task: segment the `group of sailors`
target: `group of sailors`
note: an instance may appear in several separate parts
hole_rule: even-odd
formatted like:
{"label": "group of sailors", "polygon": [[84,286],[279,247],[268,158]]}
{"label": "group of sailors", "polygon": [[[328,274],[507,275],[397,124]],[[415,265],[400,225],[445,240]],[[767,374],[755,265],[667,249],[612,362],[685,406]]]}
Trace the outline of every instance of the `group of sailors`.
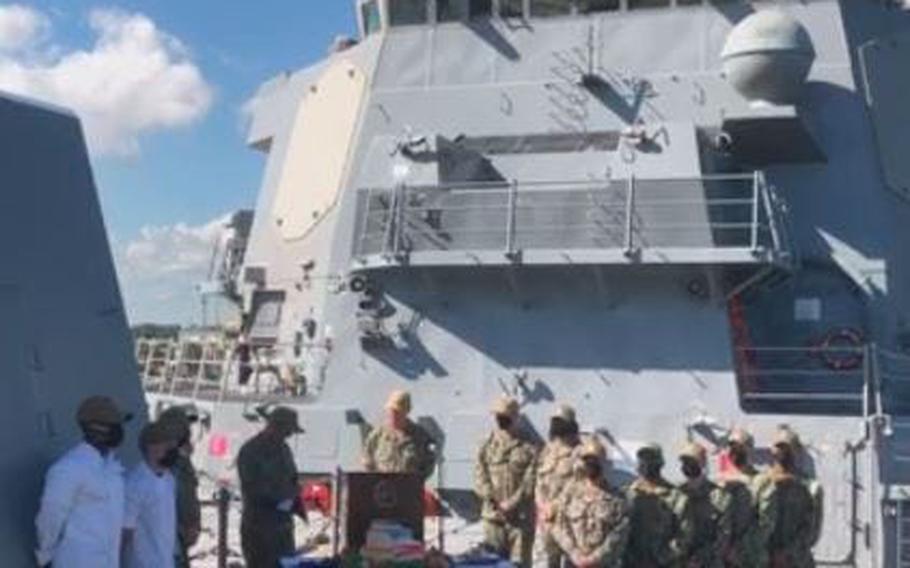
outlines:
{"label": "group of sailors", "polygon": [[[800,568],[814,566],[812,551],[821,530],[822,507],[821,488],[800,467],[803,446],[794,430],[781,425],[771,443],[772,465],[760,473],[753,463],[754,440],[744,428],[731,431],[724,449],[724,466],[716,480],[708,477],[708,451],[698,443],[687,441],[677,456],[684,482],[676,486],[663,477],[665,462],[662,447],[651,443],[637,449],[637,477],[623,492],[609,483],[609,453],[596,435],[581,434],[574,410],[563,405],[550,420],[549,440],[540,448],[522,427],[519,402],[504,396],[492,407],[493,428],[479,448],[475,469],[475,491],[481,505],[485,548],[521,567],[531,566],[536,536],[548,567],[609,568]],[[144,459],[127,474],[114,454],[124,439],[124,423],[131,419],[108,397],[91,397],[81,404],[76,415],[84,440],[63,456],[48,471],[37,520],[38,566],[60,568],[184,568],[190,565],[188,552],[198,539],[201,527],[196,475],[191,462],[191,417],[181,407],[172,407],[142,429],[139,444]],[[299,484],[299,473],[287,441],[302,431],[296,411],[278,406],[267,415],[264,429],[243,444],[236,459],[243,504],[241,543],[247,568],[274,568],[295,554],[294,517],[307,518]],[[412,404],[409,392],[395,391],[385,403],[386,420],[372,429],[363,442],[363,464],[366,471],[416,474],[428,480],[438,461],[438,446],[430,434],[409,418]]]}

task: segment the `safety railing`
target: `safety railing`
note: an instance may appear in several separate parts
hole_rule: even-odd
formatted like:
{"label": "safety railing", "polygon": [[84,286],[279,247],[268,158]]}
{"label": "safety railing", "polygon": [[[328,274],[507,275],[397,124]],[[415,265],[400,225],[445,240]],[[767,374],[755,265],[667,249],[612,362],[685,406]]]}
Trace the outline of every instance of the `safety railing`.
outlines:
{"label": "safety railing", "polygon": [[735,363],[740,395],[744,409],[758,412],[777,413],[869,415],[878,407],[878,389],[871,346],[845,346],[841,347],[738,347],[735,352]]}
{"label": "safety railing", "polygon": [[779,202],[760,171],[751,174],[717,175],[686,179],[626,179],[596,181],[470,183],[360,190],[353,253],[362,266],[402,263],[450,263],[491,264],[520,261],[528,263],[619,263],[633,261],[671,263],[757,262],[785,257],[787,249]]}
{"label": "safety railing", "polygon": [[143,389],[149,393],[219,401],[230,399],[255,401],[267,398],[305,397],[309,386],[305,377],[300,374],[293,360],[287,356],[295,350],[324,350],[325,346],[313,344],[249,346],[249,357],[242,357],[236,340],[207,342],[176,340],[141,340],[136,340],[136,353]]}

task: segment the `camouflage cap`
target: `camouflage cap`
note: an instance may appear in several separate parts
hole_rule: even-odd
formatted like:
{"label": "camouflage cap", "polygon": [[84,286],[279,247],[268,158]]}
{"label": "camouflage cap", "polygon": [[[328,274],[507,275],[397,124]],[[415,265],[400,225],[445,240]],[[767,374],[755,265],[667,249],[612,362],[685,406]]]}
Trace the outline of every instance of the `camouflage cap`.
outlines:
{"label": "camouflage cap", "polygon": [[679,459],[688,458],[694,460],[703,466],[707,465],[707,451],[705,447],[700,444],[693,442],[685,444],[679,454]]}
{"label": "camouflage cap", "polygon": [[520,406],[517,400],[511,397],[503,396],[496,400],[492,408],[492,413],[495,415],[500,415],[516,417],[520,412]]}
{"label": "camouflage cap", "polygon": [[411,396],[409,392],[402,390],[398,390],[391,393],[388,398],[385,406],[386,410],[394,410],[405,414],[409,414],[412,408]]}
{"label": "camouflage cap", "polygon": [[121,424],[132,419],[132,415],[127,413],[123,413],[111,398],[104,396],[93,396],[83,400],[77,411],[76,418],[79,423],[83,424],[87,423],[114,424]]}
{"label": "camouflage cap", "polygon": [[139,445],[142,450],[152,445],[168,443],[174,443],[178,440],[174,438],[172,430],[160,422],[150,422],[143,427],[139,437]]}
{"label": "camouflage cap", "polygon": [[583,458],[586,457],[594,457],[602,461],[607,459],[607,453],[605,448],[596,437],[590,437],[585,440],[580,447],[579,455]]}
{"label": "camouflage cap", "polygon": [[749,447],[754,447],[754,439],[751,433],[747,430],[738,426],[732,430],[728,438],[728,443],[733,444],[737,444]]}
{"label": "camouflage cap", "polygon": [[636,456],[639,461],[646,462],[652,462],[662,464],[664,463],[663,451],[660,445],[655,443],[648,443],[637,450]]}
{"label": "camouflage cap", "polygon": [[802,445],[799,437],[796,432],[791,429],[788,425],[782,425],[778,427],[773,438],[772,446],[787,446],[795,450],[801,448]]}
{"label": "camouflage cap", "polygon": [[183,438],[188,438],[191,434],[191,424],[199,420],[195,414],[190,413],[189,409],[183,406],[176,405],[168,408],[158,416],[158,421],[163,425],[170,430],[175,439],[179,440]]}
{"label": "camouflage cap", "polygon": [[298,412],[290,408],[282,406],[278,406],[271,410],[266,418],[268,424],[289,431],[296,433],[303,433],[304,431],[299,424]]}
{"label": "camouflage cap", "polygon": [[576,412],[572,406],[564,404],[559,406],[555,412],[552,417],[555,418],[559,418],[567,422],[576,422]]}

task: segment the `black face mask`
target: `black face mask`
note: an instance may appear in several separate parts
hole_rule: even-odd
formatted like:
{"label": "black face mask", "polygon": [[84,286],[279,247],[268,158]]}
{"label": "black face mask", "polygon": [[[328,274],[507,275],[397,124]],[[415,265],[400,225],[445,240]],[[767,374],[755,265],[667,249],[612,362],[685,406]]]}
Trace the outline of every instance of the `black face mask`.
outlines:
{"label": "black face mask", "polygon": [[694,461],[690,460],[684,460],[681,465],[681,470],[684,476],[688,479],[696,479],[701,477],[703,470],[700,464]]}
{"label": "black face mask", "polygon": [[112,450],[117,448],[123,443],[124,437],[124,430],[122,424],[103,424],[93,423],[82,425],[85,440],[94,447],[104,450]]}
{"label": "black face mask", "polygon": [[795,454],[787,447],[776,447],[772,456],[775,462],[776,463],[787,469],[792,469],[795,464]]}
{"label": "black face mask", "polygon": [[643,462],[639,464],[638,469],[639,474],[646,479],[652,479],[652,480],[660,478],[663,465],[658,462]]}
{"label": "black face mask", "polygon": [[601,463],[597,458],[585,457],[583,460],[583,470],[585,478],[592,480],[596,480],[601,478],[603,471],[603,467]]}
{"label": "black face mask", "polygon": [[555,417],[551,419],[549,435],[550,439],[570,439],[578,436],[578,426],[575,422],[567,421],[559,417]]}
{"label": "black face mask", "polygon": [[179,452],[178,448],[172,448],[160,459],[159,464],[161,466],[168,469],[172,468],[177,462],[179,458]]}
{"label": "black face mask", "polygon": [[503,415],[498,415],[495,417],[498,428],[502,430],[506,431],[511,430],[514,423],[513,419],[509,416]]}
{"label": "black face mask", "polygon": [[748,452],[746,448],[738,444],[736,445],[731,445],[729,452],[730,459],[737,468],[742,469],[748,465]]}

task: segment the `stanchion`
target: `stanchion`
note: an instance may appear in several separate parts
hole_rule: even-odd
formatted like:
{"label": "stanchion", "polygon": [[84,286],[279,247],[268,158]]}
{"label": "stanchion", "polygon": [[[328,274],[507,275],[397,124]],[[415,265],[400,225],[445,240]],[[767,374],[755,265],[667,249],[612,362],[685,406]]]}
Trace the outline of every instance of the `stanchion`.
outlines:
{"label": "stanchion", "polygon": [[229,511],[231,500],[231,492],[225,487],[221,487],[216,494],[216,499],[218,510],[218,534],[217,557],[217,564],[218,568],[227,568],[228,549]]}

